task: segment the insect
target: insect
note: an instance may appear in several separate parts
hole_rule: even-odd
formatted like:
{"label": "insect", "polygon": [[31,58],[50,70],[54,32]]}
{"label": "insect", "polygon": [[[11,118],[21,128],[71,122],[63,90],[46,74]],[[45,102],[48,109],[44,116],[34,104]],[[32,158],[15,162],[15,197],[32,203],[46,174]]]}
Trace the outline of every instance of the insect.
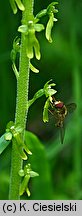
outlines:
{"label": "insect", "polygon": [[65,105],[62,101],[58,101],[53,97],[55,96],[52,96],[50,104],[51,109],[49,109],[49,112],[54,116],[55,120],[56,121],[55,126],[60,129],[60,133],[61,143],[63,144],[64,139],[65,131],[64,121],[66,117],[69,113],[71,113],[76,109],[76,105],[75,103],[71,103],[67,105]]}

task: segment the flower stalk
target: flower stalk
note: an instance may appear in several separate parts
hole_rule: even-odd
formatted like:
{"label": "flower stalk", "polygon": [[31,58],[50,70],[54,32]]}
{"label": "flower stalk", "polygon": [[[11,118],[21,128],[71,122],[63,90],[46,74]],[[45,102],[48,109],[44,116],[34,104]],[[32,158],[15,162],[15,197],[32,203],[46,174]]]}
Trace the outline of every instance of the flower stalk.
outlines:
{"label": "flower stalk", "polygon": [[[22,33],[21,34],[21,44],[20,53],[19,70],[19,76],[17,80],[17,95],[16,106],[15,123],[18,124],[23,128],[22,137],[24,140],[24,132],[26,124],[27,112],[28,112],[27,108],[28,98],[29,78],[29,73],[30,61],[26,54],[26,39]],[[16,200],[20,199],[19,193],[20,181],[20,177],[18,173],[21,168],[22,170],[22,160],[17,150],[17,148],[16,144],[13,139],[12,150],[12,154],[11,171],[10,189],[9,195],[9,199],[12,200]],[[27,24],[27,20],[29,21],[33,15],[33,0],[23,0],[23,4],[25,8],[25,9],[22,13],[22,24]]]}

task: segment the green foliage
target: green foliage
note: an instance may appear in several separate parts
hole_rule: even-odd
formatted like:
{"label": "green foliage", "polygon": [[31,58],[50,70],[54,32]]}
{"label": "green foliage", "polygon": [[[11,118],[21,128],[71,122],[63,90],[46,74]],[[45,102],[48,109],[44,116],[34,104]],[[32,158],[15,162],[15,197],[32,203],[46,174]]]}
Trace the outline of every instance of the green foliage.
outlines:
{"label": "green foliage", "polygon": [[[10,142],[10,138],[8,139],[5,138],[6,134],[7,133],[3,134],[0,138],[0,154],[4,151],[9,144]],[[9,134],[8,133],[8,135],[9,135]]]}

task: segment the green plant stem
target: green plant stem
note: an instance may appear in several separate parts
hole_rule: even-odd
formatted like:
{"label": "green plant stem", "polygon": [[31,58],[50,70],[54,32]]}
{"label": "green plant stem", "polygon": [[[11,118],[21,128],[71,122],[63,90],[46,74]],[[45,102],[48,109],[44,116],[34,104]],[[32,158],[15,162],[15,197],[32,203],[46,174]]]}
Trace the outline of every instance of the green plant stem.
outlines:
{"label": "green plant stem", "polygon": [[[16,110],[15,119],[15,123],[19,123],[22,128],[25,129],[26,124],[27,112],[28,93],[29,83],[29,64],[30,64],[29,60],[26,55],[26,39],[22,33],[21,36],[21,47],[20,54],[19,71],[19,77],[17,83],[17,97]],[[20,181],[20,177],[18,174],[19,171],[22,167],[22,159],[21,159],[17,150],[16,145],[13,140],[12,147],[12,153],[11,170],[10,188],[9,197],[9,199],[12,200],[16,200],[20,199],[19,194]],[[32,0],[23,0],[23,3],[25,7],[25,11],[22,14],[22,24],[27,24],[27,21],[31,20],[31,18],[33,14],[33,5],[34,1]],[[22,135],[24,139],[24,129]]]}

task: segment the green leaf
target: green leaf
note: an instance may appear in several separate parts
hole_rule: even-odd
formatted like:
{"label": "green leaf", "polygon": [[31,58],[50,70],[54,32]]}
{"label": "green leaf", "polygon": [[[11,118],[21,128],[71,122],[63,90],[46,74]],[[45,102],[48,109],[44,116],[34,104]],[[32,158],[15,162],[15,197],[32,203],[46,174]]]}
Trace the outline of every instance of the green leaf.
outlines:
{"label": "green leaf", "polygon": [[4,151],[11,141],[12,140],[7,141],[5,138],[5,134],[3,134],[0,138],[0,154]]}

